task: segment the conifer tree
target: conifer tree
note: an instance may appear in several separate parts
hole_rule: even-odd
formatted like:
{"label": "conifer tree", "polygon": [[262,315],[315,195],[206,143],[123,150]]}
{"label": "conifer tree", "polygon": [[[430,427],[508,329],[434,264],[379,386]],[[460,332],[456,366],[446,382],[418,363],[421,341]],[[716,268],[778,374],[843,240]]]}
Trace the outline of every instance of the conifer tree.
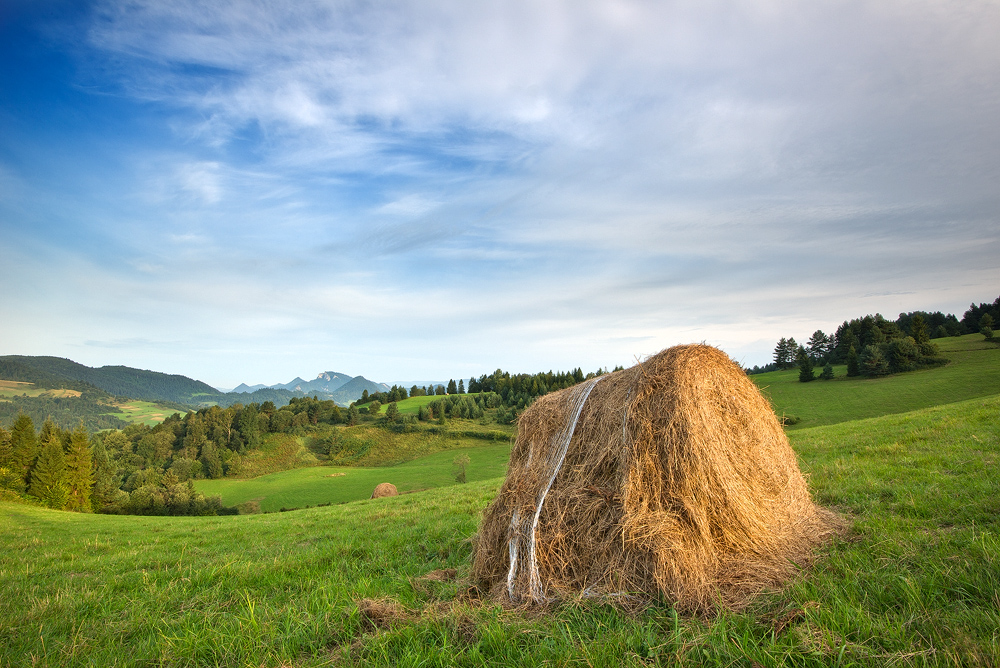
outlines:
{"label": "conifer tree", "polygon": [[24,492],[30,479],[30,472],[38,456],[39,445],[32,419],[24,413],[20,413],[11,427],[12,467],[13,475],[11,481],[14,491]]}
{"label": "conifer tree", "polygon": [[390,402],[387,407],[385,415],[388,421],[392,421],[396,419],[399,415],[398,407],[396,402]]}
{"label": "conifer tree", "polygon": [[43,423],[38,436],[38,442],[43,445],[53,436],[62,440],[62,436],[61,431],[54,422],[51,417],[47,417]]}
{"label": "conifer tree", "polygon": [[92,464],[94,472],[94,481],[91,496],[91,504],[93,511],[100,512],[112,504],[118,494],[120,483],[116,476],[117,468],[109,457],[103,442],[98,441],[92,449]]}
{"label": "conifer tree", "polygon": [[0,425],[0,488],[5,489],[11,489],[18,485],[17,483],[21,480],[19,472],[15,472],[14,459],[14,452],[10,433]]}
{"label": "conifer tree", "polygon": [[860,376],[860,366],[858,353],[854,345],[851,345],[847,355],[847,376],[852,377]]}
{"label": "conifer tree", "polygon": [[815,379],[812,360],[809,355],[803,347],[799,346],[796,355],[799,367],[799,382],[808,382]]}
{"label": "conifer tree", "polygon": [[66,478],[68,489],[67,510],[82,512],[91,512],[91,487],[93,483],[92,455],[86,430],[82,423],[72,432],[65,458],[66,468]]}
{"label": "conifer tree", "polygon": [[449,395],[458,393],[457,386],[453,378],[448,383],[447,388],[447,392]]}
{"label": "conifer tree", "polygon": [[787,340],[783,336],[777,343],[773,355],[773,362],[780,368],[784,368],[788,362],[788,351]]}
{"label": "conifer tree", "polygon": [[465,394],[464,380],[460,378],[458,382],[458,386],[457,390],[458,394]]}
{"label": "conifer tree", "polygon": [[65,507],[68,497],[68,487],[66,479],[66,469],[62,443],[56,433],[50,432],[39,453],[38,459],[32,471],[28,493],[41,501],[50,508],[61,509]]}
{"label": "conifer tree", "polygon": [[913,338],[918,345],[921,344],[928,343],[930,339],[923,317],[919,313],[913,315],[910,325],[911,325],[911,334]]}
{"label": "conifer tree", "polygon": [[349,407],[348,412],[348,420],[347,422],[348,426],[353,426],[357,424],[359,419],[359,412],[356,406],[352,403]]}
{"label": "conifer tree", "polygon": [[822,330],[816,330],[807,342],[808,352],[812,359],[817,363],[824,360],[828,352],[828,338]]}
{"label": "conifer tree", "polygon": [[834,373],[832,365],[829,361],[824,366],[820,378],[824,380],[829,380],[834,378]]}

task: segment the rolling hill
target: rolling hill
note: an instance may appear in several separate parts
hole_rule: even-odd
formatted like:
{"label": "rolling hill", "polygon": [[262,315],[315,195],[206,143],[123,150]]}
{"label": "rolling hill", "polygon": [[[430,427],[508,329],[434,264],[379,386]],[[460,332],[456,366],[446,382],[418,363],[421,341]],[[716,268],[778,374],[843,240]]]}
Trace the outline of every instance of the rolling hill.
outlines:
{"label": "rolling hill", "polygon": [[[365,389],[370,393],[389,390],[388,386],[368,380],[361,376],[354,377],[338,372],[324,372],[312,381],[295,380],[285,386],[259,387],[250,392],[221,392],[205,383],[185,376],[138,369],[122,366],[89,367],[65,358],[42,356],[12,356],[0,356],[0,380],[31,383],[38,388],[51,389],[69,389],[95,396],[164,403],[180,410],[190,407],[201,407],[215,404],[224,407],[238,403],[242,404],[272,402],[279,407],[287,404],[292,397],[317,396],[322,399],[330,399],[344,406],[361,397]],[[247,391],[253,388],[243,385]]]}

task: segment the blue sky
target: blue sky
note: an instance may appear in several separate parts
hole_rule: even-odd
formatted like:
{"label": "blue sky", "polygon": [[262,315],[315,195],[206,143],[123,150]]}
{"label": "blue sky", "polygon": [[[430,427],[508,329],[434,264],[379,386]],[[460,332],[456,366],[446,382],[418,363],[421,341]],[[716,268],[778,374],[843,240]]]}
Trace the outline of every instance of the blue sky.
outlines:
{"label": "blue sky", "polygon": [[766,363],[777,338],[832,330],[846,317],[924,309],[956,312],[1000,294],[1000,10],[995,2],[461,2],[199,2],[183,0],[72,2],[13,0],[0,7],[0,272],[2,354],[61,355],[89,365],[123,364],[195,377],[219,386],[281,382],[331,369],[385,381],[468,377],[501,368],[513,371],[614,367],[678,343],[707,341],[749,365]]}

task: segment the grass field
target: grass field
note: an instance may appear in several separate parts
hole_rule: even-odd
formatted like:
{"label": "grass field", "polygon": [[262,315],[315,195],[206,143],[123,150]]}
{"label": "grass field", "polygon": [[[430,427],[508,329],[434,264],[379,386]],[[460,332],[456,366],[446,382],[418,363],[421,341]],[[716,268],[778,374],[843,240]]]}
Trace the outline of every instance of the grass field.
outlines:
{"label": "grass field", "polygon": [[405,463],[387,467],[313,467],[284,471],[247,480],[198,480],[195,488],[208,495],[220,495],[225,506],[234,506],[249,501],[259,501],[261,511],[274,511],[283,508],[299,508],[330,503],[341,503],[369,498],[375,486],[383,482],[391,482],[402,493],[454,485],[453,462],[457,455],[466,454],[471,460],[465,471],[469,482],[496,478],[505,474],[510,451],[510,443],[498,444],[444,451],[422,457]]}
{"label": "grass field", "polygon": [[179,413],[178,409],[168,408],[152,402],[135,400],[131,400],[126,402],[117,404],[118,411],[111,414],[131,423],[140,422],[150,426],[161,422],[174,413]]}
{"label": "grass field", "polygon": [[445,398],[443,396],[431,395],[424,396],[412,397],[396,403],[400,413],[404,415],[417,415],[421,406],[425,406],[434,401]]}
{"label": "grass field", "polygon": [[[1000,666],[1000,390],[997,386],[997,350],[965,337],[948,340],[950,366],[879,380],[840,380],[802,384],[771,373],[768,388],[776,405],[804,420],[788,433],[816,500],[848,517],[852,533],[823,550],[819,563],[782,591],[761,594],[749,609],[701,619],[677,616],[666,600],[629,614],[601,601],[567,601],[543,614],[513,611],[476,600],[468,581],[472,543],[481,512],[499,488],[510,443],[463,436],[460,428],[492,429],[449,420],[456,433],[392,434],[371,425],[356,429],[345,451],[359,453],[350,467],[315,466],[247,480],[203,481],[200,490],[221,494],[228,504],[259,498],[263,508],[334,502],[368,496],[375,483],[389,481],[403,490],[432,488],[398,497],[271,514],[201,518],[89,516],[0,502],[0,666],[552,666]],[[451,463],[458,453],[470,454],[469,485],[453,485]],[[270,458],[296,456],[305,445],[295,438],[272,444]],[[371,617],[359,612],[363,599],[382,600],[390,615]],[[454,580],[422,577],[440,569],[456,569]]]}
{"label": "grass field", "polygon": [[1000,347],[986,342],[979,333],[960,337],[936,339],[942,356],[950,360],[948,365],[880,378],[847,378],[845,366],[835,367],[836,379],[829,381],[817,380],[806,384],[798,381],[798,369],[761,374],[750,376],[770,398],[777,414],[797,417],[801,421],[787,428],[793,430],[903,412],[1000,393]]}
{"label": "grass field", "polygon": [[[0,665],[182,666],[472,665],[902,666],[996,665],[1000,656],[1000,483],[995,473],[1000,456],[999,396],[895,415],[798,431],[790,435],[818,499],[846,514],[854,524],[853,535],[827,549],[821,562],[784,591],[761,596],[750,609],[707,619],[677,617],[665,603],[631,615],[599,602],[563,604],[544,615],[520,613],[464,599],[472,537],[481,511],[499,486],[499,478],[386,499],[276,514],[211,518],[154,518],[89,516],[0,503]],[[393,620],[366,620],[359,612],[359,599],[391,599],[400,605]],[[444,568],[457,568],[457,581],[421,580],[425,573]]]}

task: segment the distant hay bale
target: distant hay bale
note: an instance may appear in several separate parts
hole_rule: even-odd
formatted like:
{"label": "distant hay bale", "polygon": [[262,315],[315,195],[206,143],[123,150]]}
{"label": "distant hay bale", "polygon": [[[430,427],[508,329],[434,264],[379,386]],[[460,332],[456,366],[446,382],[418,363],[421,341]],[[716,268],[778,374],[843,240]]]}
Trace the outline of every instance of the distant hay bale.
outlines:
{"label": "distant hay bale", "polygon": [[769,404],[742,370],[722,352],[705,344],[672,347],[629,369],[605,375],[538,399],[518,420],[518,433],[504,484],[494,502],[485,511],[474,554],[473,579],[493,597],[519,603],[541,603],[553,596],[620,594],[661,595],[687,612],[706,612],[718,606],[738,609],[757,591],[783,583],[812,558],[814,550],[843,527],[837,515],[813,504],[791,447]]}
{"label": "distant hay bale", "polygon": [[397,496],[398,494],[397,488],[392,483],[381,483],[375,487],[370,498],[373,499],[377,498]]}

